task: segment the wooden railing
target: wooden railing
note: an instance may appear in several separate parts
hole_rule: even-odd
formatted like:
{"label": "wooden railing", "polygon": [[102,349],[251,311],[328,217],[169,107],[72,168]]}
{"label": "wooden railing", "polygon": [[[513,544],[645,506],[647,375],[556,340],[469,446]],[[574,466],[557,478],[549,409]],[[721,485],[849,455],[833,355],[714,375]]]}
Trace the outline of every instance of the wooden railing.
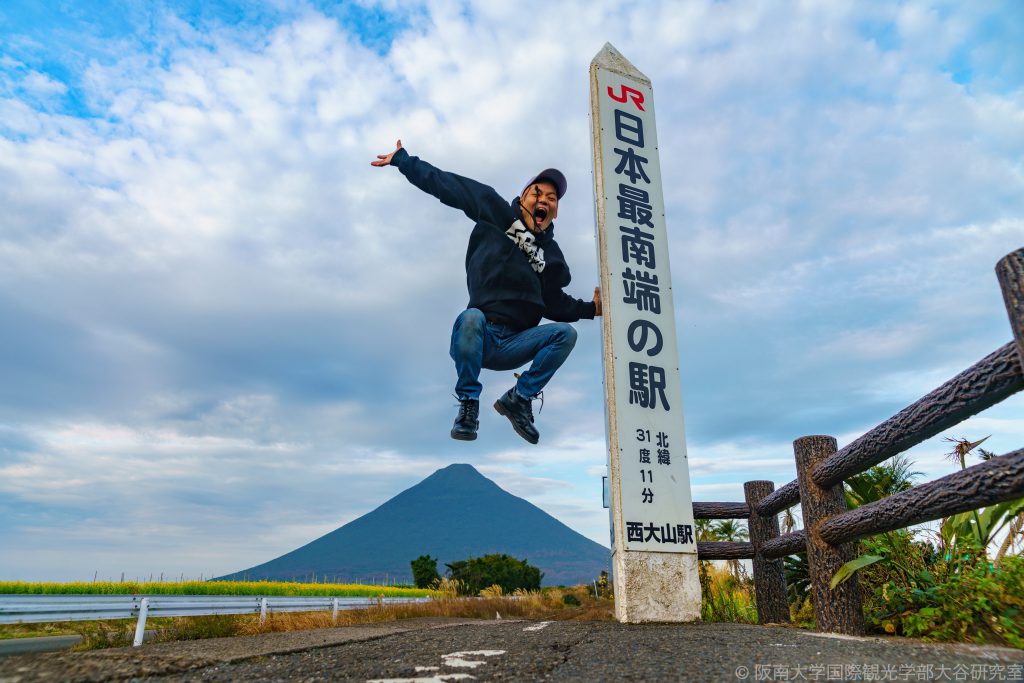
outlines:
{"label": "wooden railing", "polygon": [[[1024,496],[1024,448],[852,510],[846,510],[843,481],[930,438],[1024,389],[1024,248],[1001,258],[996,268],[1014,339],[840,450],[832,436],[804,436],[794,442],[797,478],[776,490],[772,481],[751,481],[744,484],[746,503],[693,503],[695,519],[747,519],[750,542],[697,542],[700,560],[752,559],[757,613],[761,624],[790,621],[781,557],[807,552],[817,628],[822,631],[856,634],[865,632],[860,590],[855,576],[831,589],[828,585],[839,567],[855,557],[855,540]],[[780,536],[777,514],[799,502],[801,506],[804,529]]]}

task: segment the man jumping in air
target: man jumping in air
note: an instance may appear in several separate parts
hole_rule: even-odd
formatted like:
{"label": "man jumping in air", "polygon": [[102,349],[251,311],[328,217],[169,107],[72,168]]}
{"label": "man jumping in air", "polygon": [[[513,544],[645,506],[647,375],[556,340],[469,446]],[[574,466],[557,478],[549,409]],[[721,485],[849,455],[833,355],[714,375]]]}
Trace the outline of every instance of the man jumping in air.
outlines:
{"label": "man jumping in air", "polygon": [[[527,183],[520,196],[508,202],[492,188],[468,178],[440,170],[406,152],[399,140],[393,153],[378,155],[372,166],[395,166],[413,185],[439,199],[444,204],[461,210],[476,224],[471,234],[465,261],[470,301],[454,323],[450,350],[458,375],[455,391],[461,406],[450,435],[457,440],[473,440],[477,437],[481,384],[479,380],[480,369],[512,370],[532,361],[531,366],[494,405],[498,413],[508,418],[518,435],[534,445],[539,441],[531,404],[575,346],[576,331],[569,323],[584,318],[591,319],[601,314],[600,293],[596,287],[592,301],[579,300],[562,291],[571,281],[570,271],[552,233],[559,203],[567,188],[565,177],[556,169],[545,169]],[[556,322],[539,325],[542,316]]]}

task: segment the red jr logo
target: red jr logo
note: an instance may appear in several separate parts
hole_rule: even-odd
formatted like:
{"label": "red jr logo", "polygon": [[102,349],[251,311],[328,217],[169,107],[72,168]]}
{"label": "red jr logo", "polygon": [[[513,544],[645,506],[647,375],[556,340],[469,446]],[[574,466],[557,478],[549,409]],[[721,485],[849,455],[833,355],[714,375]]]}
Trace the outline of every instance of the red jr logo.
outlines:
{"label": "red jr logo", "polygon": [[628,96],[640,111],[645,111],[643,107],[644,97],[643,93],[624,85],[620,85],[620,95],[616,96],[613,91],[611,86],[607,87],[608,95],[614,100],[621,103],[625,103]]}

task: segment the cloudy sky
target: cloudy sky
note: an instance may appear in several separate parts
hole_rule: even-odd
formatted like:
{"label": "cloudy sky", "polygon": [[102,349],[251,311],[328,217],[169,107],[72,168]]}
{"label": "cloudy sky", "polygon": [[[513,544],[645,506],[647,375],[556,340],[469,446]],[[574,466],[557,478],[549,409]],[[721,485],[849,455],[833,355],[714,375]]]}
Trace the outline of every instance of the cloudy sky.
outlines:
{"label": "cloudy sky", "polygon": [[[588,64],[608,40],[653,80],[670,242],[691,472],[696,500],[740,500],[745,479],[792,480],[792,439],[823,432],[847,443],[1012,338],[992,266],[1024,240],[1024,2],[1002,2],[518,2],[269,0],[265,2],[7,0],[0,16],[0,578],[31,580],[224,574],[267,560],[352,520],[445,465],[463,461],[598,542],[609,540],[600,491],[605,451],[599,324],[581,320],[577,349],[546,391],[539,447],[526,445],[494,411],[484,410],[478,441],[451,441],[454,372],[447,351],[452,320],[466,304],[463,263],[470,222],[409,185],[395,169],[368,165],[399,138],[413,154],[514,195],[533,172],[553,164],[570,178],[556,232],[575,276],[568,291],[588,300],[597,279],[588,113]],[[1024,443],[1024,396],[1018,395],[942,436],[991,437],[986,446],[1001,454]],[[914,450],[916,468],[931,478],[952,471],[938,437]],[[511,384],[511,373],[484,373],[486,406]]]}

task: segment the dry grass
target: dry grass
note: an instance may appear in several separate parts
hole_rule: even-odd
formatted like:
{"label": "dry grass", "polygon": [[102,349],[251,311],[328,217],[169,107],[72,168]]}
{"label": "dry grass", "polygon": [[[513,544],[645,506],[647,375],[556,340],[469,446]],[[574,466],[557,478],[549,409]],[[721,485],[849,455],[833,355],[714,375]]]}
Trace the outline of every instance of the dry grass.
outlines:
{"label": "dry grass", "polygon": [[[171,641],[325,628],[396,621],[401,619],[431,617],[494,619],[614,621],[614,600],[609,597],[596,598],[591,587],[550,588],[537,592],[518,591],[509,596],[496,586],[483,590],[478,598],[459,597],[464,588],[458,581],[443,579],[432,586],[433,598],[427,602],[392,604],[378,603],[366,609],[340,610],[335,621],[330,611],[295,613],[270,613],[262,626],[256,614],[240,615],[151,619],[148,626],[159,631],[158,640]],[[703,618],[707,621],[733,621],[743,623],[757,623],[748,579],[737,581],[727,569],[708,563],[701,569],[704,592]],[[30,625],[35,635],[62,633],[80,633],[85,639],[78,649],[92,649],[129,644],[135,623],[132,619],[117,621]],[[0,628],[0,637],[22,637],[29,633],[15,633],[15,627]]]}
{"label": "dry grass", "polygon": [[[613,621],[614,602],[608,598],[596,598],[587,586],[545,589],[539,592],[518,592],[512,595],[503,595],[499,588],[486,589],[482,598],[467,598],[457,596],[461,587],[455,582],[443,582],[438,587],[439,595],[427,602],[395,604],[386,604],[382,602],[365,609],[339,611],[336,622],[329,611],[290,613],[270,613],[262,625],[257,614],[149,619],[148,627],[158,631],[157,641],[174,641],[326,628],[395,621],[408,618],[439,617],[451,618]],[[84,639],[75,649],[84,650],[130,645],[135,625],[134,619],[99,622],[79,622],[60,625],[64,630],[81,634]]]}
{"label": "dry grass", "polygon": [[717,565],[712,562],[701,562],[702,606],[702,620],[709,622],[728,622],[757,624],[757,615],[753,597],[753,585],[749,577],[743,576],[738,580],[727,567]]}
{"label": "dry grass", "polygon": [[[448,594],[423,603],[381,604],[365,609],[340,611],[336,623],[329,612],[271,614],[262,626],[255,617],[246,617],[247,623],[241,626],[240,633],[249,634],[387,622],[410,618],[433,617],[495,619],[499,617],[505,619],[521,618],[535,620],[613,620],[613,601],[609,599],[596,599],[586,585],[570,588],[552,588],[537,592],[523,593],[507,596],[493,589],[485,589],[483,597],[469,599],[456,597],[457,591],[453,586]],[[573,596],[580,605],[568,605],[565,601],[567,595]]]}

